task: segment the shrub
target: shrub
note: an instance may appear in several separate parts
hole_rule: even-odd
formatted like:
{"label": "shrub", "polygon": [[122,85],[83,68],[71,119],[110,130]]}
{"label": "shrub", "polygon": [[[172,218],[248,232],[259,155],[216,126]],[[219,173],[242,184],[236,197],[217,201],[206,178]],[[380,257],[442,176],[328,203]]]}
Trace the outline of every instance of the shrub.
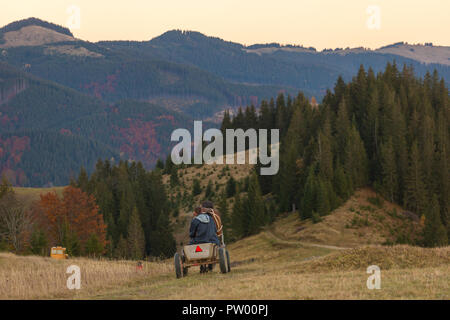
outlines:
{"label": "shrub", "polygon": [[379,208],[382,208],[384,204],[384,202],[381,198],[377,196],[378,197],[369,197],[368,196],[367,201],[370,203],[374,205]]}

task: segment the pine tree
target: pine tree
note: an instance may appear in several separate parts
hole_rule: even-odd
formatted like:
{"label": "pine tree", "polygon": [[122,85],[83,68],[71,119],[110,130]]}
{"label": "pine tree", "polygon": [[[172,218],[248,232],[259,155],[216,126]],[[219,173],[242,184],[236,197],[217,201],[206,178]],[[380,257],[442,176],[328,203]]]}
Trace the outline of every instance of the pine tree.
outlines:
{"label": "pine tree", "polygon": [[88,256],[93,257],[97,257],[101,255],[104,249],[96,234],[91,234],[85,245],[85,252]]}
{"label": "pine tree", "polygon": [[317,184],[317,210],[319,214],[319,215],[323,216],[329,213],[330,213],[331,209],[330,198],[326,184],[323,180],[319,179],[318,183]]}
{"label": "pine tree", "polygon": [[155,168],[160,170],[164,170],[164,162],[160,159],[158,159],[156,163]]}
{"label": "pine tree", "polygon": [[63,223],[62,230],[62,237],[61,246],[65,247],[67,251],[67,254],[71,256],[79,256],[81,255],[81,251],[80,242],[78,237],[75,231],[70,229],[69,223],[67,221]]}
{"label": "pine tree", "polygon": [[343,167],[338,163],[337,167],[334,172],[334,178],[333,182],[334,186],[334,191],[335,189],[337,194],[341,199],[343,201],[347,200],[350,197],[353,192],[353,190],[351,190],[351,184],[349,180],[349,178],[345,173]]}
{"label": "pine tree", "polygon": [[[437,183],[437,191],[439,195],[439,201],[440,203],[442,220],[447,230],[447,234],[450,241],[450,166],[449,168],[450,160],[450,153],[448,150],[450,143],[448,138],[447,121],[443,109],[438,113],[437,128],[437,149],[434,168],[433,170],[434,174],[434,178]],[[444,106],[445,102],[443,102]]]}
{"label": "pine tree", "polygon": [[258,180],[256,173],[253,173],[250,178],[249,183],[249,187],[247,197],[248,201],[248,205],[249,213],[248,211],[249,219],[249,223],[248,230],[249,234],[254,234],[258,232],[262,226],[263,226],[268,222],[265,215],[265,209]]}
{"label": "pine tree", "polygon": [[348,114],[347,107],[345,100],[344,99],[339,103],[339,107],[336,122],[336,148],[337,154],[341,159],[345,159],[344,154],[345,156],[345,152],[347,145],[347,140],[349,136],[351,127]]}
{"label": "pine tree", "polygon": [[179,181],[178,172],[175,166],[173,166],[170,173],[170,185],[172,188],[178,185],[179,185]]}
{"label": "pine tree", "polygon": [[425,217],[424,239],[424,243],[426,247],[447,246],[448,240],[446,230],[442,223],[439,211],[439,203],[436,195],[433,196],[431,203],[428,207]]}
{"label": "pine tree", "polygon": [[128,227],[127,237],[128,249],[128,254],[129,258],[136,260],[142,259],[144,255],[145,245],[145,239],[143,230],[138,211],[136,207],[134,207],[130,219]]}
{"label": "pine tree", "polygon": [[231,216],[231,222],[233,239],[239,239],[246,235],[246,220],[243,203],[238,192],[235,196],[234,199],[234,203]]}
{"label": "pine tree", "polygon": [[297,147],[294,143],[290,143],[288,147],[289,147],[286,154],[282,159],[281,167],[278,175],[279,185],[279,189],[277,190],[280,206],[281,211],[287,211],[291,209],[292,204],[296,202],[297,188],[298,182],[296,174],[297,170],[297,153],[298,155]]}
{"label": "pine tree", "polygon": [[224,135],[226,129],[230,129],[232,128],[232,124],[229,111],[228,109],[224,111],[224,115],[221,126],[221,130]]}
{"label": "pine tree", "polygon": [[81,189],[86,192],[88,191],[89,178],[87,173],[84,167],[81,167],[79,176],[77,182],[77,187]]}
{"label": "pine tree", "polygon": [[236,193],[236,183],[235,179],[231,176],[227,181],[226,186],[226,197],[228,198],[233,197]]}
{"label": "pine tree", "polygon": [[124,186],[124,190],[121,197],[120,204],[120,212],[119,219],[117,224],[119,233],[125,236],[129,222],[130,215],[132,211],[134,206],[136,205],[131,185],[127,182],[123,182]]}
{"label": "pine tree", "polygon": [[409,160],[409,165],[406,179],[405,194],[404,199],[406,207],[412,210],[419,215],[422,214],[425,208],[425,201],[426,197],[425,192],[425,187],[423,181],[423,177],[422,168],[417,142],[414,142],[412,146],[410,155]]}
{"label": "pine tree", "polygon": [[302,201],[302,210],[300,211],[300,215],[301,219],[307,219],[312,217],[313,211],[315,211],[317,202],[317,184],[316,177],[314,172],[313,167],[311,167],[305,184],[305,189]]}
{"label": "pine tree", "polygon": [[205,200],[210,200],[214,195],[212,180],[209,180],[209,181],[205,190]]}
{"label": "pine tree", "polygon": [[128,255],[128,247],[127,242],[123,236],[121,234],[120,236],[117,245],[114,251],[114,257],[117,259],[127,259]]}
{"label": "pine tree", "polygon": [[164,166],[164,172],[165,174],[169,174],[171,173],[174,166],[173,161],[172,163],[171,155],[169,154],[166,159]]}
{"label": "pine tree", "polygon": [[198,195],[202,192],[202,187],[201,189],[200,181],[198,179],[194,179],[193,181],[192,194],[194,197]]}
{"label": "pine tree", "polygon": [[40,229],[35,229],[32,234],[31,239],[30,245],[32,253],[38,255],[45,256],[47,255],[48,247],[48,241],[44,231]]}
{"label": "pine tree", "polygon": [[348,142],[345,153],[345,169],[346,173],[350,176],[352,183],[353,188],[363,187],[367,182],[368,178],[368,164],[367,157],[364,145],[356,128],[353,124],[348,137]]}
{"label": "pine tree", "polygon": [[331,146],[331,131],[330,126],[328,121],[326,120],[323,130],[319,133],[318,138],[318,154],[319,170],[321,177],[327,180],[331,180],[333,177],[333,156]]}
{"label": "pine tree", "polygon": [[390,136],[386,144],[382,144],[380,149],[381,157],[382,176],[381,183],[382,193],[392,202],[396,199],[396,195],[398,191],[398,187],[397,174],[395,154],[393,147],[392,139]]}

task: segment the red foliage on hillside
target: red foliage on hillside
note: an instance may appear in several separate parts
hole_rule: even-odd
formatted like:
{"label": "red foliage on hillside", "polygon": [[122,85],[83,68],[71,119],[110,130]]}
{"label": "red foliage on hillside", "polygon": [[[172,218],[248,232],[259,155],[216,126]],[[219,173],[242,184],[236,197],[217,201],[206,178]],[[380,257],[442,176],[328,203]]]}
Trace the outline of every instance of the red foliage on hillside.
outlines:
{"label": "red foliage on hillside", "polygon": [[130,159],[139,160],[148,165],[155,162],[159,158],[161,151],[161,146],[158,141],[155,129],[158,125],[153,123],[152,121],[145,121],[133,119],[128,119],[129,124],[129,128],[116,128],[119,132],[122,143],[120,147],[120,151],[126,154]]}
{"label": "red foliage on hillside", "polygon": [[24,153],[25,152],[30,149],[30,138],[26,136],[22,137],[13,136],[5,139],[0,139],[0,159],[3,164],[0,171],[0,176],[5,175],[11,183],[20,185],[25,182],[27,178],[23,170],[15,168],[21,161],[21,159]]}
{"label": "red foliage on hillside", "polygon": [[98,98],[102,98],[102,94],[110,92],[111,93],[115,92],[115,87],[117,78],[117,74],[113,74],[111,75],[107,75],[105,82],[102,83],[98,82],[93,82],[84,85],[84,89],[86,89],[93,95]]}
{"label": "red foliage on hillside", "polygon": [[64,189],[62,199],[54,191],[40,196],[40,200],[35,205],[33,209],[35,217],[42,229],[46,232],[50,239],[52,245],[62,245],[65,232],[74,232],[79,240],[81,245],[84,246],[92,234],[95,234],[103,247],[106,245],[106,225],[104,222],[102,214],[99,213],[99,208],[94,197],[85,193],[79,188],[69,186]]}

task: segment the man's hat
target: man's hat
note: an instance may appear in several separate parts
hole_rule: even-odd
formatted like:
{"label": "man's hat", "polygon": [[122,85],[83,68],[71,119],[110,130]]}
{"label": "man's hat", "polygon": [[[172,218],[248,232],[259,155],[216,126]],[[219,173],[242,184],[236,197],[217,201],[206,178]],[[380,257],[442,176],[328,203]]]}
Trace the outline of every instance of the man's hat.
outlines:
{"label": "man's hat", "polygon": [[207,208],[213,209],[214,207],[212,202],[208,200],[209,201],[205,201],[202,203],[202,207]]}

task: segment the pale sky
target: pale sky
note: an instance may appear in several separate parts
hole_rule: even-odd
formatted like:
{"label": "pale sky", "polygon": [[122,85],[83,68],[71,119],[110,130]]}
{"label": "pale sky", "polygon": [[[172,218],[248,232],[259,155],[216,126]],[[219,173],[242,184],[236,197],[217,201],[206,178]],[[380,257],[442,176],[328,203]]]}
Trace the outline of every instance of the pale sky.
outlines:
{"label": "pale sky", "polygon": [[434,45],[450,45],[450,0],[256,0],[90,0],[20,0],[14,1],[0,0],[0,27],[13,21],[30,17],[35,17],[66,26],[72,14],[67,8],[74,6],[80,9],[80,29],[70,29],[77,38],[94,42],[100,40],[149,40],[169,30],[176,29],[198,31],[207,35],[245,44],[276,42],[283,44],[294,44],[314,47],[318,49],[342,47],[359,47],[374,48],[400,41],[411,43],[433,42]]}

